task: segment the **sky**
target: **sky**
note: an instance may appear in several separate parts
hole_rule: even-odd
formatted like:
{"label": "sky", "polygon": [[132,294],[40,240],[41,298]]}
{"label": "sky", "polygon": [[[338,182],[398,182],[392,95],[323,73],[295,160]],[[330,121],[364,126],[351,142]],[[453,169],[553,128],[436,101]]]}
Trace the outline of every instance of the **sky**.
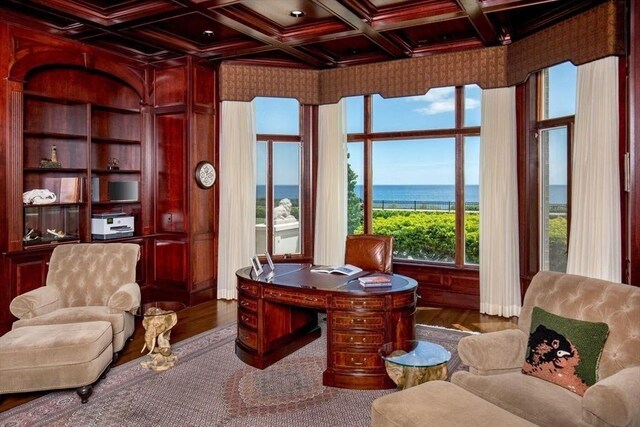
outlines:
{"label": "sky", "polygon": [[[374,143],[373,156],[373,185],[453,185],[455,181],[455,143],[451,137],[425,140],[411,140]],[[385,99],[378,95],[373,95],[373,132],[406,130],[450,128],[454,126],[455,93],[453,87],[431,89],[425,95]],[[272,98],[256,98],[254,102],[256,113],[256,133],[281,134],[298,134],[298,102],[294,99]],[[567,62],[551,68],[549,75],[549,118],[575,114],[575,93],[576,67]],[[276,186],[297,184],[299,159],[296,144],[278,145],[274,160],[274,178]],[[561,139],[567,135],[561,131],[550,131],[550,185],[566,185],[566,148]],[[465,141],[465,185],[477,185],[479,178],[479,137],[468,137]],[[481,119],[481,89],[475,85],[467,85],[465,89],[465,126],[479,126]],[[350,134],[363,131],[363,96],[346,98],[347,130]],[[349,143],[349,162],[358,176],[358,184],[362,184],[363,170],[363,160],[362,143]],[[264,148],[258,146],[258,185],[264,184],[266,158]]]}

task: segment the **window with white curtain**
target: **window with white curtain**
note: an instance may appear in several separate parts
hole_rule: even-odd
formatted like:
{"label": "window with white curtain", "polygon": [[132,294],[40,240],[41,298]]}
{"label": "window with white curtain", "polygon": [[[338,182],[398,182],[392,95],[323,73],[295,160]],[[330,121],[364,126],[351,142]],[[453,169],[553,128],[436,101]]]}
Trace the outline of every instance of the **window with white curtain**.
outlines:
{"label": "window with white curtain", "polygon": [[540,270],[566,272],[567,259],[568,235],[570,220],[570,188],[571,149],[575,109],[576,77],[576,68],[570,61],[542,70],[538,75],[538,102],[537,127],[540,164],[539,168],[540,244]]}

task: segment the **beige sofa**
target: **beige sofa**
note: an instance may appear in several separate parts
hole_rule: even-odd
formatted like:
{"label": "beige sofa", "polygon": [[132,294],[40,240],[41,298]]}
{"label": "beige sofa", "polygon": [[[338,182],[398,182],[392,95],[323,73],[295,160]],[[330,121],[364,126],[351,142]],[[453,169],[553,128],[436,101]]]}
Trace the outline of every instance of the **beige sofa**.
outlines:
{"label": "beige sofa", "polygon": [[[481,334],[463,338],[458,345],[459,354],[463,362],[469,366],[469,372],[456,372],[452,378],[452,383],[520,417],[542,426],[640,426],[640,288],[632,286],[567,274],[540,272],[533,279],[524,299],[517,329]],[[605,322],[609,328],[609,333],[601,355],[598,371],[600,379],[581,396],[557,385],[521,372],[528,342],[533,306],[564,317],[594,322]]]}
{"label": "beige sofa", "polygon": [[87,244],[79,243],[60,245],[54,249],[51,256],[45,286],[30,291],[14,298],[10,305],[10,312],[19,319],[13,323],[12,329],[33,326],[98,321],[107,321],[111,324],[113,332],[112,346],[114,354],[122,350],[128,338],[133,334],[135,326],[134,312],[140,305],[141,297],[140,288],[135,281],[136,267],[140,252],[140,245],[128,243],[95,243]]}

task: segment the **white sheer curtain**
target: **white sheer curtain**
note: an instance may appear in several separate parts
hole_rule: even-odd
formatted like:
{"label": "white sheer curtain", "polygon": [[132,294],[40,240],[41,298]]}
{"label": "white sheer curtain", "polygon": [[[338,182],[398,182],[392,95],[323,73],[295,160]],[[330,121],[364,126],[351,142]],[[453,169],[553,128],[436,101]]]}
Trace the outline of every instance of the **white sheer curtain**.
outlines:
{"label": "white sheer curtain", "polygon": [[347,151],[344,104],[341,100],[338,104],[325,105],[319,106],[318,147],[317,196],[316,201],[316,217],[314,247],[314,263],[322,265],[332,265],[344,263],[345,247],[345,242],[347,231]]}
{"label": "white sheer curtain", "polygon": [[519,315],[521,306],[519,267],[517,178],[515,87],[482,90],[482,112],[480,157],[480,312],[507,317]]}
{"label": "white sheer curtain", "polygon": [[574,140],[573,147],[571,224],[567,268],[567,272],[616,282],[621,282],[621,233],[618,119],[618,57],[610,57],[579,66],[577,70],[577,91]]}
{"label": "white sheer curtain", "polygon": [[256,142],[255,123],[253,103],[224,101],[221,110],[220,168],[219,172],[220,196],[218,267],[218,278],[217,297],[221,299],[237,299],[235,271],[250,264],[250,258],[255,252],[256,169]]}

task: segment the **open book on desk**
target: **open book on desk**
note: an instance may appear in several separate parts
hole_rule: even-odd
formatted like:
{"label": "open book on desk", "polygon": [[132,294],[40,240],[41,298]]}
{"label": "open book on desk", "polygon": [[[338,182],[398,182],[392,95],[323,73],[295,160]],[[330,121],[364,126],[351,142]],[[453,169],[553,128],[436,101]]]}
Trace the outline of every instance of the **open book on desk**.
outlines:
{"label": "open book on desk", "polygon": [[354,266],[350,264],[345,264],[340,266],[317,266],[312,268],[311,272],[327,273],[332,274],[330,273],[335,273],[344,275],[349,276],[356,274],[363,271],[361,268]]}

